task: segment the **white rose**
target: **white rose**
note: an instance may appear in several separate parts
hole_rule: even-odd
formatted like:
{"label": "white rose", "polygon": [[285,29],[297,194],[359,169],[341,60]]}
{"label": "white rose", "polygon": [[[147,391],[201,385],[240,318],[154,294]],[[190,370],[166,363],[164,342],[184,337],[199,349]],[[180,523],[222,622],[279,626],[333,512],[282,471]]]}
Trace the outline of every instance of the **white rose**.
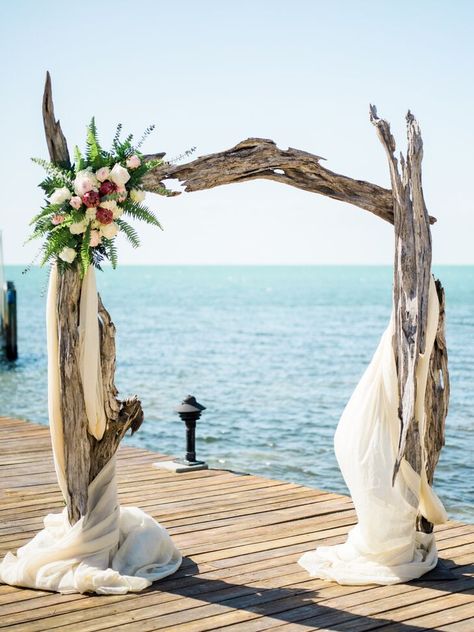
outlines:
{"label": "white rose", "polygon": [[101,226],[101,233],[105,238],[110,239],[114,238],[117,234],[119,230],[119,226],[115,223],[111,223],[106,225]]}
{"label": "white rose", "polygon": [[106,200],[108,201],[100,202],[100,207],[110,210],[113,212],[114,212],[117,206],[117,204],[115,200]]}
{"label": "white rose", "polygon": [[73,262],[77,254],[74,248],[66,247],[62,249],[62,250],[59,254],[59,258],[68,263],[72,263]]}
{"label": "white rose", "polygon": [[72,234],[79,234],[84,233],[86,229],[88,224],[88,220],[82,220],[84,221],[74,223],[70,225],[69,229]]}
{"label": "white rose", "polygon": [[51,204],[60,204],[68,200],[73,196],[67,187],[63,187],[55,189],[49,199]]}
{"label": "white rose", "polygon": [[109,179],[117,185],[124,185],[130,179],[130,175],[128,171],[117,162],[112,169],[109,175]]}
{"label": "white rose", "polygon": [[130,192],[130,197],[134,202],[138,203],[142,202],[145,198],[146,194],[145,191],[138,189],[132,189]]}
{"label": "white rose", "polygon": [[97,208],[95,207],[91,207],[86,209],[85,215],[88,221],[89,220],[95,220]]}
{"label": "white rose", "polygon": [[123,208],[116,206],[116,207],[113,211],[113,218],[116,219],[121,217],[123,213]]}
{"label": "white rose", "polygon": [[97,190],[99,183],[95,175],[89,170],[84,170],[77,173],[74,183],[74,190],[78,196],[82,196],[86,193],[93,190]]}

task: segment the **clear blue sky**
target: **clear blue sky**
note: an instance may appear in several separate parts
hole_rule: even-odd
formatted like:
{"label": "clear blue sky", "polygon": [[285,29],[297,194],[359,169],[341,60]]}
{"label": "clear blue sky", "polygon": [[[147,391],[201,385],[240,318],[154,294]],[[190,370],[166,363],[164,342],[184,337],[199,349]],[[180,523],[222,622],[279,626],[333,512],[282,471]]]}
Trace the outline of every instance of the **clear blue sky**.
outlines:
{"label": "clear blue sky", "polygon": [[[84,143],[84,125],[95,114],[103,140],[109,141],[117,121],[138,135],[152,121],[159,127],[144,149],[165,152],[171,157],[194,145],[199,155],[224,149],[249,136],[273,138],[281,147],[294,146],[326,157],[329,169],[388,186],[386,159],[368,118],[368,102],[376,103],[380,114],[389,119],[400,146],[405,144],[404,116],[409,107],[419,119],[425,143],[424,186],[429,211],[439,219],[433,230],[435,263],[474,263],[474,213],[471,189],[473,166],[474,57],[473,50],[474,3],[469,0],[333,0],[252,0],[110,1],[0,0],[2,186],[0,190],[0,224],[7,263],[29,262],[39,245],[21,246],[28,233],[28,221],[42,203],[41,191],[35,187],[44,173],[28,157],[47,155],[41,120],[41,99],[46,69],[52,73],[56,111],[71,146]],[[166,232],[141,227],[143,247],[135,253],[122,243],[121,263],[392,263],[392,228],[363,210],[271,182],[252,182],[166,199],[150,195],[150,206],[158,212]]]}

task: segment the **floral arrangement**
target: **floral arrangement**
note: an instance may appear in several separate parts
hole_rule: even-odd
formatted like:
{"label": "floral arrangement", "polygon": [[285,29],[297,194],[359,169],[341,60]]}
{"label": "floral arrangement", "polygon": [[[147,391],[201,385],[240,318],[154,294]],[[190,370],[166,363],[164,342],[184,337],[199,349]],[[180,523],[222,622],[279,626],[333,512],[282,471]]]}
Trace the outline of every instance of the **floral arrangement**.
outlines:
{"label": "floral arrangement", "polygon": [[77,146],[74,153],[75,163],[72,167],[59,166],[41,159],[32,159],[46,169],[48,175],[39,185],[46,194],[47,198],[41,212],[33,218],[34,232],[30,239],[43,238],[41,266],[48,262],[56,262],[60,271],[78,265],[82,277],[91,264],[100,269],[102,260],[108,259],[115,269],[117,262],[115,239],[120,230],[134,247],[138,247],[139,239],[136,230],[125,218],[137,219],[162,228],[154,213],[143,204],[145,193],[141,185],[143,175],[160,164],[160,160],[144,160],[139,148],[155,126],[148,127],[137,146],[132,145],[133,136],[129,135],[125,140],[120,140],[122,126],[118,124],[111,151],[105,151],[100,145],[94,118],[87,129],[86,151],[83,156]]}

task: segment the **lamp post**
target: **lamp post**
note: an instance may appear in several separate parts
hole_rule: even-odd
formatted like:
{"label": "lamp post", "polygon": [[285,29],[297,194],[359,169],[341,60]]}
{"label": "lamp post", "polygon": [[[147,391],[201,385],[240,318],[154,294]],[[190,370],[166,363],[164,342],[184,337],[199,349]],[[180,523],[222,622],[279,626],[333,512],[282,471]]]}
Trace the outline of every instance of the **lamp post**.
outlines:
{"label": "lamp post", "polygon": [[186,430],[186,453],[184,459],[177,459],[173,461],[161,461],[153,464],[154,467],[171,471],[178,473],[185,472],[192,470],[199,470],[208,469],[207,462],[196,460],[195,434],[197,421],[206,407],[199,403],[194,396],[188,395],[174,410],[185,424]]}
{"label": "lamp post", "polygon": [[206,407],[199,403],[194,396],[188,395],[182,402],[181,404],[174,409],[176,413],[178,413],[181,419],[185,423],[186,429],[186,454],[184,459],[179,461],[188,466],[204,465],[204,462],[196,460],[195,433],[196,423],[199,418]]}

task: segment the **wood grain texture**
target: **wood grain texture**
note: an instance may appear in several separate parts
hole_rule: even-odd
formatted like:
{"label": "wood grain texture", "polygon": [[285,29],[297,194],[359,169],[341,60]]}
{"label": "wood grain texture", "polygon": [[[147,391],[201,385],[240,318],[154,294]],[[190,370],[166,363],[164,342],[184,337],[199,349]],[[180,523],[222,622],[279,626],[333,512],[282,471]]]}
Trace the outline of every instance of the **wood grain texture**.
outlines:
{"label": "wood grain texture", "polygon": [[426,412],[424,439],[424,448],[426,456],[426,471],[429,484],[433,483],[435,469],[439,459],[440,452],[445,442],[445,423],[448,411],[450,391],[450,384],[448,366],[448,358],[445,334],[445,292],[440,282],[436,280],[436,286],[440,308],[438,327],[433,351],[430,358],[430,363],[425,400],[425,414]]}
{"label": "wood grain texture", "polygon": [[77,269],[64,271],[58,280],[57,307],[58,339],[59,343],[60,398],[63,427],[65,466],[68,495],[66,499],[70,524],[76,523],[87,510],[90,461],[90,454],[87,428],[88,424],[79,365],[79,304],[81,292],[81,280]]}
{"label": "wood grain texture", "polygon": [[394,282],[393,299],[395,321],[393,343],[398,380],[400,432],[399,447],[393,474],[395,479],[402,459],[406,458],[418,474],[422,466],[420,425],[423,421],[415,418],[416,391],[416,371],[420,354],[424,353],[427,321],[432,250],[429,216],[424,201],[421,180],[421,166],[423,147],[419,125],[411,113],[407,114],[408,149],[406,158],[400,153],[400,169],[395,153],[396,145],[387,121],[378,117],[376,108],[371,105],[370,116],[387,156],[392,186],[395,240]]}
{"label": "wood grain texture", "polygon": [[[319,194],[360,207],[393,224],[394,220],[392,195],[391,191],[377,185],[338,174],[320,165],[321,157],[301,150],[290,148],[284,150],[279,148],[273,140],[258,138],[250,138],[239,143],[234,147],[224,151],[200,157],[188,163],[177,165],[166,163],[149,172],[143,180],[145,190],[159,192],[164,188],[164,179],[175,179],[182,183],[186,192],[204,190],[228,184],[243,182],[256,179],[267,179]],[[157,154],[153,154],[144,158],[153,159]],[[433,223],[437,220],[431,217]]]}
{"label": "wood grain texture", "polygon": [[42,108],[45,133],[51,162],[66,167],[70,167],[70,158],[66,139],[61,129],[60,122],[55,120],[54,108],[52,94],[52,87],[50,73],[47,71],[43,99],[43,106]]}
{"label": "wood grain texture", "polygon": [[[183,566],[176,574],[137,594],[100,596],[94,595],[66,595],[0,585],[0,627],[13,632],[48,632],[65,630],[142,632],[158,630],[173,632],[201,632],[208,631],[243,632],[269,631],[302,632],[313,629],[361,632],[378,629],[393,630],[451,629],[470,632],[474,605],[474,582],[472,560],[474,553],[474,526],[452,521],[435,529],[439,553],[455,577],[451,580],[435,580],[426,575],[421,581],[391,586],[343,586],[310,577],[296,564],[300,555],[318,545],[341,543],[357,519],[349,497],[255,476],[212,470],[178,475],[151,467],[154,461],[170,457],[124,446],[118,453],[118,490],[120,503],[142,507],[166,527],[184,555]],[[61,511],[61,496],[55,481],[47,428],[12,419],[0,419],[0,555],[27,542],[33,533],[43,527],[42,519],[48,511]],[[43,497],[37,516],[26,518],[25,531],[20,530],[22,512]],[[30,461],[32,450],[37,457]]]}

